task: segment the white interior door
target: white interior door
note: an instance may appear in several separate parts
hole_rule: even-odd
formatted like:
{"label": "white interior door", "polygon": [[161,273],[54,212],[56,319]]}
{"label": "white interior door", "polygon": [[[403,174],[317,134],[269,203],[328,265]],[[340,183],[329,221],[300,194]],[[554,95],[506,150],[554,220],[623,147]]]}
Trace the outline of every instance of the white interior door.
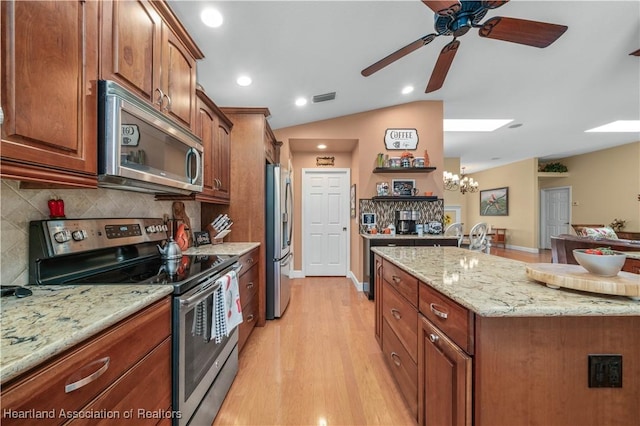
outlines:
{"label": "white interior door", "polygon": [[303,272],[305,276],[346,276],[348,265],[349,205],[350,174],[349,169],[303,169],[302,195],[302,202]]}
{"label": "white interior door", "polygon": [[571,205],[570,207],[571,196],[570,187],[561,187],[557,188],[542,189],[541,206],[541,240],[540,247],[546,249],[551,249],[551,242],[550,237],[562,234],[569,233],[570,220],[571,216]]}

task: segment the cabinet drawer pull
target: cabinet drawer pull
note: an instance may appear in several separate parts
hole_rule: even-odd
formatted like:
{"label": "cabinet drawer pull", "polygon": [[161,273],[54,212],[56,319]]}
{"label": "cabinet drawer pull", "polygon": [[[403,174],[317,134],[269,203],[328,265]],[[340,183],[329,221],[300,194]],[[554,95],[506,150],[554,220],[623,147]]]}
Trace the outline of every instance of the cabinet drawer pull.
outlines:
{"label": "cabinet drawer pull", "polygon": [[103,373],[107,371],[110,361],[110,357],[105,357],[98,360],[92,362],[84,367],[85,368],[98,364],[104,364],[100,368],[91,374],[79,380],[69,384],[65,385],[65,393],[69,393],[86,385],[94,381],[100,377]]}
{"label": "cabinet drawer pull", "polygon": [[254,259],[252,258],[248,258],[247,260],[247,264],[252,264],[254,261]]}
{"label": "cabinet drawer pull", "polygon": [[436,343],[439,339],[439,336],[438,336],[434,334],[429,334],[429,339],[432,343]]}
{"label": "cabinet drawer pull", "polygon": [[444,312],[440,307],[433,303],[430,304],[430,309],[436,316],[441,318],[443,319],[447,319],[448,317],[448,313]]}
{"label": "cabinet drawer pull", "polygon": [[391,352],[391,357],[395,365],[399,367],[401,366],[401,360],[399,356],[396,352]]}
{"label": "cabinet drawer pull", "polygon": [[396,247],[397,245],[393,243],[390,243],[385,246],[389,247]]}
{"label": "cabinet drawer pull", "polygon": [[402,316],[399,310],[394,308],[391,308],[390,310],[393,316],[398,320],[399,320],[403,317]]}
{"label": "cabinet drawer pull", "polygon": [[253,288],[254,286],[254,282],[249,282],[248,284],[247,282],[246,288],[249,289]]}
{"label": "cabinet drawer pull", "polygon": [[251,313],[247,318],[247,322],[249,323],[253,321],[254,317],[253,313],[252,315]]}
{"label": "cabinet drawer pull", "polygon": [[400,277],[393,275],[392,277],[392,281],[397,284],[401,282],[402,281]]}

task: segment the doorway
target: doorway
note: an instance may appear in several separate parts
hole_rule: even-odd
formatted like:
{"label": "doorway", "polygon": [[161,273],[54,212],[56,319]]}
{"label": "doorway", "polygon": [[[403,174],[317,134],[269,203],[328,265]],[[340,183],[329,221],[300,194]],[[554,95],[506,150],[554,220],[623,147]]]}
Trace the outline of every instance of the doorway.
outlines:
{"label": "doorway", "polygon": [[349,218],[350,198],[350,169],[302,169],[302,262],[304,276],[346,276],[349,269],[349,248],[350,222]]}
{"label": "doorway", "polygon": [[569,228],[571,220],[571,187],[560,187],[556,188],[541,189],[540,241],[540,248],[547,249],[551,249],[551,242],[550,237],[569,233]]}

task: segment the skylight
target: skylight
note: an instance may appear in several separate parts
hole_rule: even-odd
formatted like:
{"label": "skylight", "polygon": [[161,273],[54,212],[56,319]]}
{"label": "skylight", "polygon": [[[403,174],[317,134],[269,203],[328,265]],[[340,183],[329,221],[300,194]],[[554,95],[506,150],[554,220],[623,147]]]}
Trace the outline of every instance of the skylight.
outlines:
{"label": "skylight", "polygon": [[587,132],[640,132],[640,120],[619,120],[594,128],[584,131]]}
{"label": "skylight", "polygon": [[443,119],[443,130],[446,132],[489,132],[494,131],[503,126],[513,121],[513,119]]}

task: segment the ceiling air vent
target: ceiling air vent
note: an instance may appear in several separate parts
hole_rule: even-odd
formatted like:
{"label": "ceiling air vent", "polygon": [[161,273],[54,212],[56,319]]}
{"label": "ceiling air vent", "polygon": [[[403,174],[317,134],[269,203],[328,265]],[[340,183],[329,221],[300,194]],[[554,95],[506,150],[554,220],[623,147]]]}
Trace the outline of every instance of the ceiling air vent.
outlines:
{"label": "ceiling air vent", "polygon": [[329,92],[331,93],[327,93],[313,96],[313,103],[325,102],[326,101],[334,100],[336,95],[336,92]]}

